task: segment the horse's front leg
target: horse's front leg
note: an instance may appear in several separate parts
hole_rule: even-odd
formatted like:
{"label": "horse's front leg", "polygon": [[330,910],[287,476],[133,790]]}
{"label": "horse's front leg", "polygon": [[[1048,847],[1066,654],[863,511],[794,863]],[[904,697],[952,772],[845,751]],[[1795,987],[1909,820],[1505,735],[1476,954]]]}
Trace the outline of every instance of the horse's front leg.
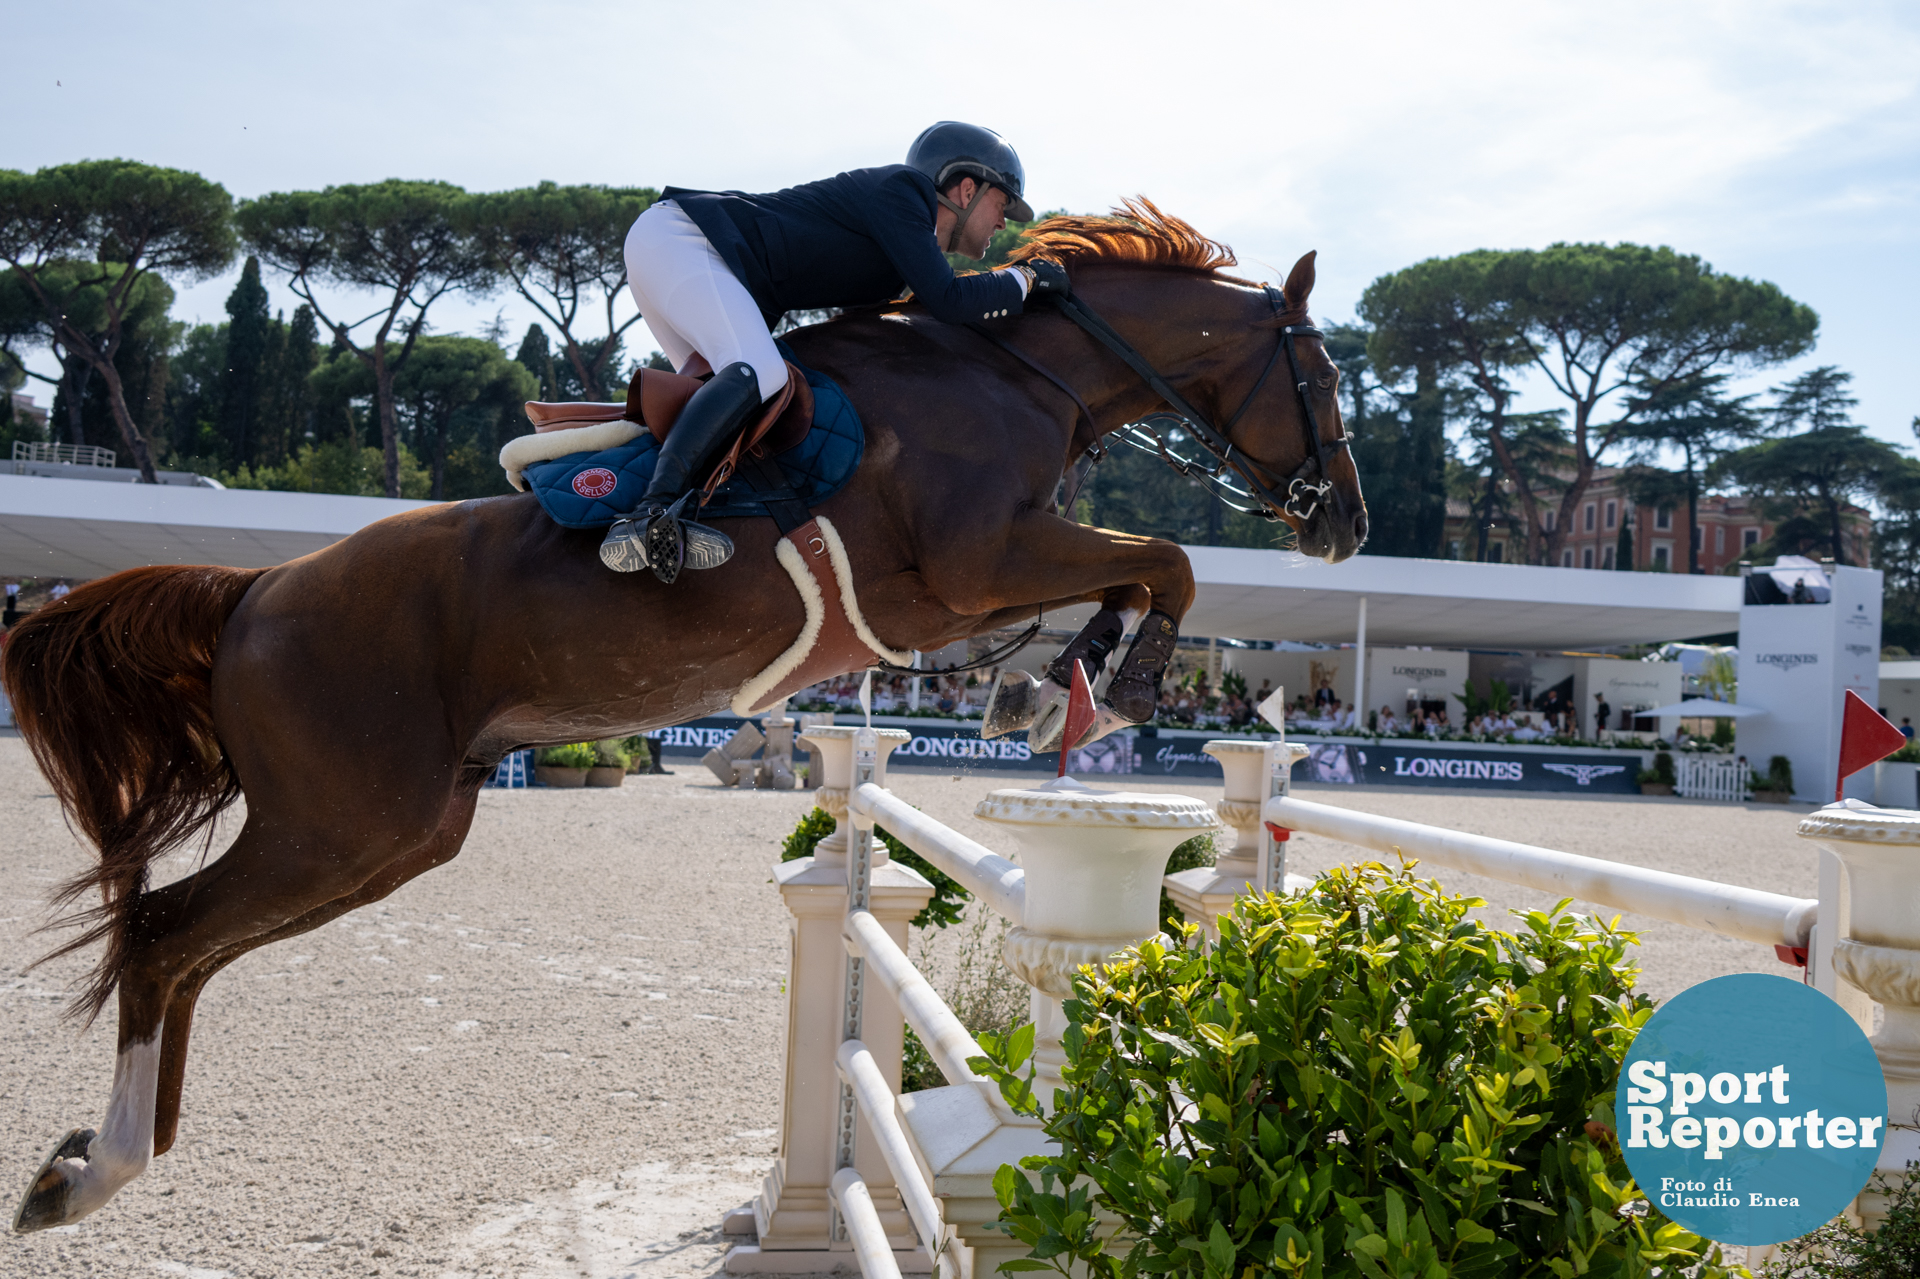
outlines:
{"label": "horse's front leg", "polygon": [[1074,662],[1085,663],[1089,680],[1096,680],[1126,634],[1139,628],[1108,689],[1093,727],[1077,746],[1153,717],[1161,681],[1177,641],[1179,621],[1195,597],[1190,565],[1183,551],[1169,542],[1074,524],[1049,514],[1029,511],[1013,522],[1005,550],[991,570],[991,582],[978,593],[958,596],[967,603],[989,601],[999,608],[1028,598],[1081,601],[1099,599],[1102,608],[1056,658],[1040,682],[1021,671],[1003,672],[989,695],[981,736],[994,737],[1025,728],[1035,751],[1058,749]]}

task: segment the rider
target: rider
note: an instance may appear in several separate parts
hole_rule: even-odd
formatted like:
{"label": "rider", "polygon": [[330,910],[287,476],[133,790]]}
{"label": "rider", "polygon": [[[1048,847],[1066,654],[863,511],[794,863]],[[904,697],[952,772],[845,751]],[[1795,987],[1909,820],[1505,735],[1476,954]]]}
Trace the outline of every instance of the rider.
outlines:
{"label": "rider", "polygon": [[1006,219],[1031,220],[1021,162],[1012,147],[990,129],[949,121],[930,126],[912,144],[904,164],[856,170],[768,194],[669,189],[635,222],[624,245],[630,284],[641,313],[676,369],[684,369],[697,353],[716,371],[686,404],[659,453],[652,481],[634,513],[614,523],[599,551],[605,565],[623,573],[646,567],[670,584],[682,568],[707,569],[727,562],[734,548],[724,533],[681,516],[695,484],[761,405],[781,392],[789,375],[769,333],[786,311],[888,302],[907,288],[941,321],[963,323],[1019,314],[1029,290],[1066,292],[1065,272],[1045,262],[956,277],[944,253],[980,258]]}

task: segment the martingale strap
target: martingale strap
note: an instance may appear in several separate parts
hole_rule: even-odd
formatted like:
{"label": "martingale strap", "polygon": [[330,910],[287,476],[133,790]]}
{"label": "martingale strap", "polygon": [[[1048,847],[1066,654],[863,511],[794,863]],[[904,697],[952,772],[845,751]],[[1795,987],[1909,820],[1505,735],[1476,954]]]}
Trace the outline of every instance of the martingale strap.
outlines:
{"label": "martingale strap", "polygon": [[789,485],[776,462],[769,456],[755,457],[749,453],[743,459],[743,464],[737,473],[746,480],[775,522],[783,536],[790,536],[812,518],[807,507]]}

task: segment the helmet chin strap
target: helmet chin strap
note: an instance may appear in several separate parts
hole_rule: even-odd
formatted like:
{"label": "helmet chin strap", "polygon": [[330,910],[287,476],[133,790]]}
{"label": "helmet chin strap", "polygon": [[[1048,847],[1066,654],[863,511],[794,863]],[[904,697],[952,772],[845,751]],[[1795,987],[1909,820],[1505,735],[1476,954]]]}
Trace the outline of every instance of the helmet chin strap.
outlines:
{"label": "helmet chin strap", "polygon": [[960,205],[944,194],[937,191],[936,198],[941,205],[957,214],[956,221],[941,247],[943,253],[954,252],[960,236],[975,209],[979,206],[987,184],[976,180],[976,189],[970,202],[966,205]]}

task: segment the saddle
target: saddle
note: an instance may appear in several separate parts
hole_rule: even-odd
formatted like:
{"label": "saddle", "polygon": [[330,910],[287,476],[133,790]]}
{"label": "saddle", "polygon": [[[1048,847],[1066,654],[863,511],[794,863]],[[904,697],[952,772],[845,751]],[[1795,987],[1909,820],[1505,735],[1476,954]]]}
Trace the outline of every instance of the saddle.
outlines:
{"label": "saddle", "polygon": [[[527,402],[524,407],[537,435],[624,421],[641,426],[663,444],[689,399],[712,372],[704,359],[696,355],[688,366],[699,373],[681,373],[645,368],[636,370],[625,403],[561,402]],[[744,457],[764,458],[786,451],[801,442],[813,424],[814,394],[803,372],[788,360],[786,385],[738,435],[728,452],[718,461],[703,488],[708,497],[735,472]]]}

